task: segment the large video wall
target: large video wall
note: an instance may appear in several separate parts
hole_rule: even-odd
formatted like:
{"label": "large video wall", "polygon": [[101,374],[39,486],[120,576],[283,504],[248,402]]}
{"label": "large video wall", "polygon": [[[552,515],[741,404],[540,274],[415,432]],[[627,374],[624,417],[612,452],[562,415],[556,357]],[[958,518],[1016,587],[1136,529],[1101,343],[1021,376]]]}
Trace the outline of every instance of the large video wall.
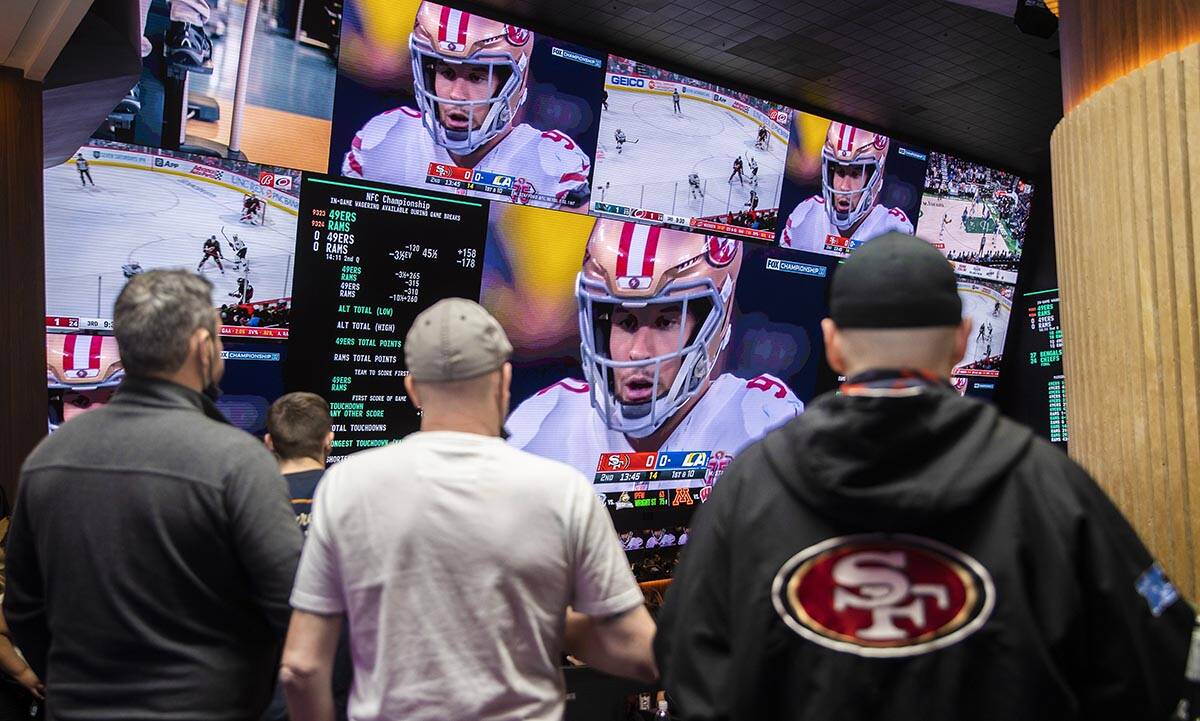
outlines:
{"label": "large video wall", "polygon": [[[990,397],[999,375],[1033,188],[1017,176],[925,147],[455,8],[428,2],[372,3],[348,0],[328,67],[292,79],[298,93],[334,74],[332,107],[305,129],[270,151],[237,160],[166,148],[144,135],[103,128],[73,159],[45,171],[48,427],[106,403],[124,376],[111,326],[112,302],[129,278],[155,268],[187,268],[211,280],[226,342],[227,371],[221,407],[234,423],[261,434],[268,404],[286,389],[318,391],[332,402],[337,436],[333,461],[415,431],[419,419],[404,393],[402,338],[415,314],[445,296],[475,297],[501,320],[515,347],[513,409],[508,425],[515,446],[571,464],[593,480],[598,500],[609,508],[640,579],[668,577],[696,507],[704,502],[731,459],[768,431],[803,412],[806,402],[839,383],[824,361],[819,331],[829,280],[852,249],[887,231],[915,234],[941,250],[956,269],[965,310],[975,324],[970,345],[952,378],[959,392]],[[328,148],[326,166],[309,162],[312,147]]]}

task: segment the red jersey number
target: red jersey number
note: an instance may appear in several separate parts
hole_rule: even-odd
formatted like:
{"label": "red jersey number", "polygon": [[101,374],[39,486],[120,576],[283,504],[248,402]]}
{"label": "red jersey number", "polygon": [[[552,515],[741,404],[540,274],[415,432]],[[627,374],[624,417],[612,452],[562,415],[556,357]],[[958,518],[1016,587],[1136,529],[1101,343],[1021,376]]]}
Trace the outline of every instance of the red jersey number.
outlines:
{"label": "red jersey number", "polygon": [[768,375],[760,375],[747,382],[747,388],[760,390],[766,392],[773,392],[774,396],[779,399],[785,398],[788,392],[787,387],[780,381]]}
{"label": "red jersey number", "polygon": [[550,130],[542,133],[541,137],[550,139],[555,142],[563,142],[567,150],[574,150],[576,146],[570,138],[556,130]]}

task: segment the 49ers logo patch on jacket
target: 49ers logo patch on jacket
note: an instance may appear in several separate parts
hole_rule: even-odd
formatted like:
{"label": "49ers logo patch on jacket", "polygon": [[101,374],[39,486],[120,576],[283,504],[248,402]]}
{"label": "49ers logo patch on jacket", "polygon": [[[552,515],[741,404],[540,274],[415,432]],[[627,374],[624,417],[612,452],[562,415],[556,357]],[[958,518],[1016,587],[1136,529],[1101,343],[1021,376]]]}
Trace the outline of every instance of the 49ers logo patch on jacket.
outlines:
{"label": "49ers logo patch on jacket", "polygon": [[995,588],[989,572],[972,557],[939,542],[917,536],[893,534],[864,534],[833,538],[800,551],[783,565],[773,581],[772,597],[776,609],[790,628],[806,639],[830,649],[867,657],[898,657],[922,654],[959,642],[981,627],[990,615],[995,604]]}

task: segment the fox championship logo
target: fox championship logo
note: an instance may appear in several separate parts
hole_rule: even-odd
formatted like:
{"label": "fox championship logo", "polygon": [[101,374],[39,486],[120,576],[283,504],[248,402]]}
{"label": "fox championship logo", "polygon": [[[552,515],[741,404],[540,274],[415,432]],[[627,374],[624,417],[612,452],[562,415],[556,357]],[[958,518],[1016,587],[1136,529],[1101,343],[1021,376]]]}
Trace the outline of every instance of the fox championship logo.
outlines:
{"label": "fox championship logo", "polygon": [[988,571],[971,557],[936,541],[909,535],[865,534],[830,539],[801,551],[786,562],[774,579],[772,597],[775,608],[788,626],[804,638],[830,649],[866,657],[899,657],[919,655],[957,643],[979,629],[988,619],[995,605],[995,587]]}

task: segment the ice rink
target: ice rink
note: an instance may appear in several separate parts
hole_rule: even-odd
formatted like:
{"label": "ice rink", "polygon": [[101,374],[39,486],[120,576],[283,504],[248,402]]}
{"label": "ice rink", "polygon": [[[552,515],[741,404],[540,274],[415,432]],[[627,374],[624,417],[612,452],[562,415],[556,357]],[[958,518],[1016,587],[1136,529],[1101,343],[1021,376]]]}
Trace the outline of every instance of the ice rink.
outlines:
{"label": "ice rink", "polygon": [[[956,367],[978,361],[988,356],[987,351],[990,344],[992,358],[1002,356],[1011,309],[1011,300],[1007,298],[999,291],[983,284],[959,279],[958,285],[959,296],[962,300],[964,317],[971,317],[972,326],[967,349],[963,359]],[[990,326],[991,334],[989,342],[988,335],[980,336],[980,326]],[[993,315],[997,301],[1000,303],[999,315]]]}
{"label": "ice rink", "polygon": [[206,179],[144,169],[116,166],[93,160],[90,173],[96,184],[81,188],[79,174],[71,163],[44,170],[47,315],[110,319],[114,300],[126,281],[121,266],[135,262],[144,269],[179,268],[195,271],[201,259],[204,240],[215,234],[222,245],[224,274],[209,260],[201,273],[214,283],[214,300],[217,305],[235,301],[238,273],[233,266],[234,254],[222,233],[230,237],[235,233],[247,243],[248,278],[254,289],[253,301],[290,297],[297,216],[274,204],[267,208],[267,226],[240,223],[243,192]]}
{"label": "ice rink", "polygon": [[[958,253],[1005,252],[1010,251],[1002,232],[982,233],[969,232],[964,226],[962,219],[965,210],[970,217],[989,216],[998,228],[1001,223],[989,205],[980,202],[973,209],[970,201],[954,198],[940,198],[935,195],[926,194],[922,196],[921,212],[916,235],[925,241],[944,244],[940,249],[944,253]],[[982,248],[979,241],[983,238],[987,238]]]}
{"label": "ice rink", "polygon": [[[608,88],[608,110],[602,112],[599,134],[592,200],[685,216],[699,217],[746,210],[751,187],[749,161],[752,156],[759,165],[758,180],[759,209],[777,209],[786,153],[786,142],[771,134],[766,151],[754,148],[758,123],[737,112],[685,94],[681,96],[681,114],[674,113],[671,95]],[[743,157],[746,183],[728,182],[735,157]],[[692,199],[687,179],[689,173],[699,174],[705,196]],[[629,140],[617,154],[614,131],[621,128]]]}

